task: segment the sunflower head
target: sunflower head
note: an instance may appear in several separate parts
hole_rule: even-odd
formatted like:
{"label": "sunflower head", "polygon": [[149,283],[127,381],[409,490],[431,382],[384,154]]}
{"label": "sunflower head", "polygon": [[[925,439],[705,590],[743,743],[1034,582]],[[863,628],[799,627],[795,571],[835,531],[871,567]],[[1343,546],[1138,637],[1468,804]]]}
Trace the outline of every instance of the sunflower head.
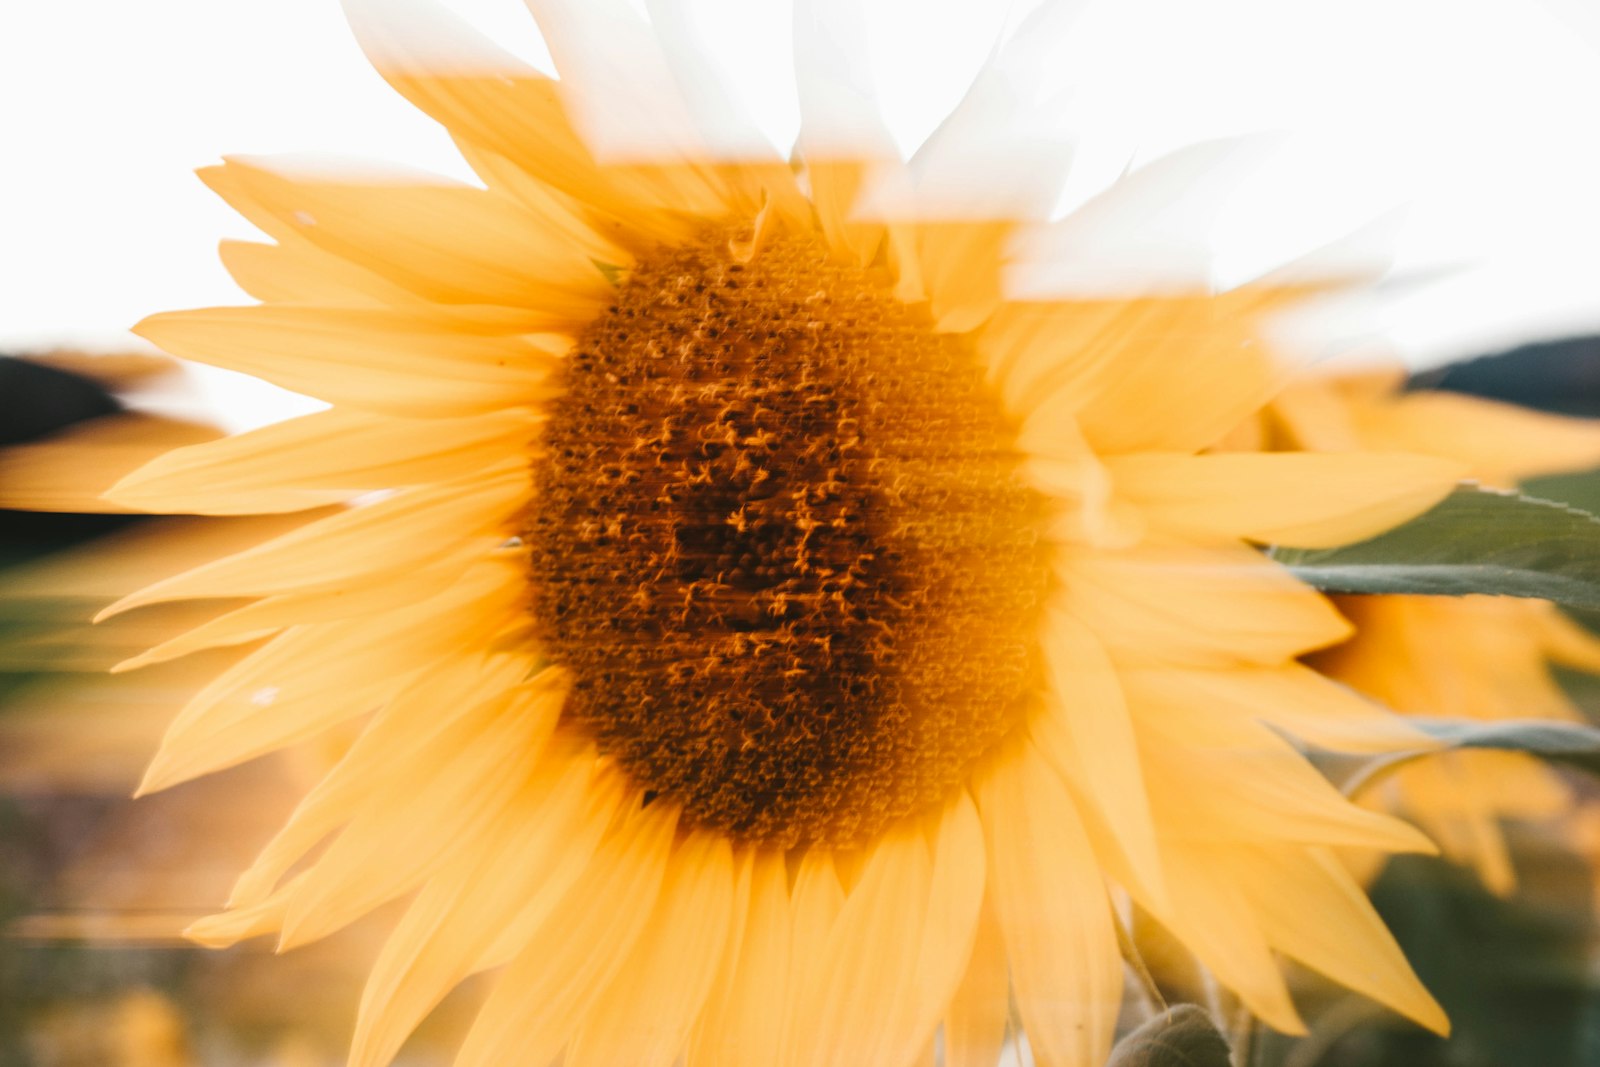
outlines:
{"label": "sunflower head", "polygon": [[[1083,250],[1117,218],[1148,224],[1150,196],[1218,155],[1214,147],[1151,165],[1060,223],[1024,196],[987,215],[918,214],[921,191],[970,188],[974,130],[992,146],[995,101],[1023,102],[1008,44],[918,159],[820,152],[848,64],[812,43],[800,51],[803,128],[797,157],[618,156],[585,120],[634,110],[681,134],[679,85],[703,86],[698,63],[619,5],[536,3],[560,82],[480,45],[363,16],[357,26],[385,77],[453,134],[483,187],[343,176],[234,159],[205,178],[273,240],[225,247],[227,265],[261,305],[153,316],[141,330],[175,353],[240,368],[329,402],[329,410],[159,459],[114,490],[124,503],[216,513],[307,512],[297,529],[129,597],[117,609],[190,596],[253,601],[136,658],[134,666],[217,645],[258,643],[178,714],[145,784],[165,786],[355,722],[360,736],[238,882],[229,910],[194,929],[209,944],[275,931],[290,946],[327,934],[388,900],[415,894],[363,998],[352,1062],[383,1064],[442,995],[469,974],[501,967],[460,1062],[703,1064],[913,1063],[942,1028],[950,1062],[994,1062],[1013,1000],[1041,1063],[1103,1063],[1123,990],[1115,903],[1136,900],[1275,1026],[1300,1027],[1274,953],[1289,954],[1435,1028],[1445,1023],[1331,849],[1427,850],[1411,827],[1347,804],[1282,735],[1375,749],[1416,744],[1415,734],[1295,661],[1349,633],[1338,613],[1252,546],[1356,540],[1419,512],[1450,489],[1459,465],[1412,455],[1221,455],[1206,451],[1262,404],[1287,376],[1262,324],[1308,291],[1276,284],[1164,294],[1021,298],[1007,288],[1022,246]],[[870,189],[909,189],[897,212],[859,211]]]}
{"label": "sunflower head", "polygon": [[559,371],[533,467],[533,501],[520,530],[529,550],[531,617],[540,649],[574,678],[565,712],[653,794],[682,806],[685,820],[757,845],[861,844],[956,787],[1017,722],[1037,667],[1033,637],[1049,580],[1041,533],[1042,499],[1020,476],[1013,431],[989,392],[971,343],[935,330],[927,312],[894,300],[880,275],[832,259],[816,234],[752,232],[746,227],[709,226],[695,241],[640,258],[608,309],[585,328]]}

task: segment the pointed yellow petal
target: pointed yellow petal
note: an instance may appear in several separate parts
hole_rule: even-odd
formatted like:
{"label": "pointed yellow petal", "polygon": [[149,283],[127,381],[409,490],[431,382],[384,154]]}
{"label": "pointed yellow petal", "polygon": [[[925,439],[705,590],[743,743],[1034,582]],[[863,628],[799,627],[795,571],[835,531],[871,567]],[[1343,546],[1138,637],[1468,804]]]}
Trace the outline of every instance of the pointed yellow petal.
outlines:
{"label": "pointed yellow petal", "polygon": [[1194,846],[1171,843],[1165,856],[1182,891],[1173,901],[1173,911],[1161,919],[1168,929],[1208,967],[1220,982],[1239,995],[1251,1012],[1281,1033],[1303,1034],[1306,1028],[1292,1002],[1279,965],[1247,899],[1232,882],[1229,849],[1212,846]]}
{"label": "pointed yellow petal", "polygon": [[1240,539],[1302,547],[1327,547],[1367,539],[1426,510],[1445,496],[1467,472],[1464,464],[1425,455],[1363,452],[1346,454],[1286,453],[1226,453],[1192,456],[1148,454],[1110,458],[1106,464],[1118,492],[1141,509],[1154,527],[1185,539],[1226,540]]}
{"label": "pointed yellow petal", "polygon": [[233,156],[221,167],[202,169],[200,177],[270,234],[291,234],[431,301],[446,304],[496,304],[568,311],[580,322],[603,308],[610,286],[582,253],[541,231],[537,221],[513,202],[490,192],[465,186],[426,183],[400,175],[380,181],[336,177],[281,162]]}
{"label": "pointed yellow petal", "polygon": [[685,1045],[692,1024],[711,988],[734,917],[742,919],[742,901],[736,909],[733,859],[728,841],[718,833],[694,832],[675,846],[656,906],[618,974],[602,992],[562,1061],[571,1067],[604,1067],[624,1063],[647,1067],[671,1067]]}
{"label": "pointed yellow petal", "polygon": [[403,608],[443,593],[484,553],[480,546],[468,545],[468,551],[451,554],[420,572],[413,572],[388,583],[344,590],[273,596],[211,620],[113,666],[113,674],[166,661],[201,650],[244,643],[266,637],[294,625],[323,623]]}
{"label": "pointed yellow petal", "polygon": [[350,1067],[379,1067],[390,1062],[412,1029],[457,984],[476,971],[499,962],[489,952],[508,935],[524,940],[542,924],[582,875],[622,796],[615,783],[593,782],[593,754],[576,759],[540,759],[533,769],[531,781],[455,863],[447,865],[427,883],[383,947],[365,987],[350,1056]]}
{"label": "pointed yellow petal", "polygon": [[1123,985],[1121,957],[1101,869],[1070,797],[1040,755],[1025,743],[1013,743],[995,759],[979,780],[978,798],[989,848],[989,885],[1007,951],[1018,1010],[1038,1062],[1051,1067],[1101,1067],[1110,1051]]}
{"label": "pointed yellow petal", "polygon": [[1119,453],[1149,450],[1191,452],[1215,442],[1261,407],[1284,382],[1287,372],[1262,346],[1257,324],[1263,314],[1286,301],[1286,294],[1243,289],[1217,296],[1165,297],[1005,305],[978,336],[979,349],[993,369],[997,386],[1008,411],[1022,413],[1060,393],[1069,396],[1083,433],[1100,452]]}
{"label": "pointed yellow petal", "polygon": [[1094,366],[1093,339],[1110,329],[1121,306],[1108,302],[1084,305],[1073,302],[1034,302],[1008,301],[999,307],[974,338],[1005,409],[1014,416],[1024,416],[1040,403],[1055,400],[1064,416],[1074,415],[1083,401],[1076,395],[1090,380]]}
{"label": "pointed yellow petal", "polygon": [[675,212],[647,182],[631,184],[628,175],[599,166],[572,126],[557,82],[502,50],[435,5],[409,3],[406,19],[395,18],[384,0],[345,0],[344,5],[359,43],[376,69],[395,89],[457,137],[502,155],[535,179],[553,187],[596,212],[595,226],[608,237],[631,246],[688,238],[694,231],[695,221]]}
{"label": "pointed yellow petal", "polygon": [[1004,944],[994,911],[992,890],[980,911],[972,952],[963,979],[952,996],[944,1021],[944,1044],[947,1067],[997,1067],[1005,1041],[1009,1017],[1010,990]]}
{"label": "pointed yellow petal", "polygon": [[526,660],[515,656],[462,656],[445,660],[405,689],[373,718],[335,767],[304,797],[284,825],[237,881],[229,904],[249,907],[271,893],[275,884],[312,848],[369,804],[382,804],[391,791],[409,792],[418,776],[426,767],[439,736],[462,716],[477,711],[489,698],[514,686],[527,670]]}
{"label": "pointed yellow petal", "polygon": [[818,998],[828,979],[820,946],[826,945],[845,905],[845,895],[836,870],[833,854],[828,850],[813,847],[802,857],[791,894],[790,913],[792,924],[787,987],[791,994],[784,1003],[780,1048],[779,1067],[795,1067],[806,1062],[815,1046],[816,1034],[814,1023]]}
{"label": "pointed yellow petal", "polygon": [[1443,1011],[1419,981],[1393,939],[1355,881],[1325,849],[1307,849],[1302,851],[1247,849],[1230,866],[1254,906],[1267,936],[1274,947],[1326,976],[1393,1009],[1443,1036],[1451,1029]]}
{"label": "pointed yellow petal", "polygon": [[909,1066],[931,1040],[939,1020],[966,966],[983,894],[983,834],[971,799],[962,791],[950,799],[939,813],[933,853],[930,857],[922,819],[909,819],[872,846],[860,873],[820,950],[823,963],[811,977],[823,985],[798,991],[797,1015],[806,1039],[792,1050],[800,1064],[828,1064],[855,1061]]}
{"label": "pointed yellow petal", "polygon": [[910,1053],[919,1037],[925,1050],[932,1046],[935,1029],[967,972],[981,920],[986,880],[986,856],[982,825],[973,800],[963,788],[940,811],[937,832],[933,842],[933,863],[919,957],[914,970],[920,981],[900,985],[900,1009],[895,1013],[896,1031],[885,1027],[886,1054],[883,1063]]}
{"label": "pointed yellow petal", "polygon": [[1591,420],[1552,415],[1460,394],[1418,391],[1356,408],[1352,415],[1367,443],[1448,457],[1469,463],[1473,476],[1495,486],[1509,487],[1521,480],[1541,474],[1582,469],[1600,464],[1600,427]]}
{"label": "pointed yellow petal", "polygon": [[82,513],[121,512],[131,510],[102,496],[118,480],[164,452],[214,439],[219,434],[211,428],[178,421],[131,414],[105,416],[67,428],[40,441],[8,445],[0,454],[0,507],[31,511]]}
{"label": "pointed yellow petal", "polygon": [[134,332],[175,355],[246,373],[331,403],[407,417],[457,417],[534,404],[549,394],[548,381],[569,341],[555,336],[480,334],[422,315],[387,309],[258,305],[245,307],[199,309],[151,316],[134,326]]}
{"label": "pointed yellow petal", "polygon": [[345,260],[326,253],[302,240],[283,240],[277,244],[229,239],[219,242],[219,256],[230,277],[249,295],[262,302],[349,307],[381,307],[428,306],[425,300]]}
{"label": "pointed yellow petal", "polygon": [[859,265],[870,264],[876,256],[886,237],[886,229],[881,223],[853,218],[852,212],[864,178],[864,166],[856,161],[831,160],[811,161],[807,168],[812,200],[820,226],[830,248],[836,256]]}
{"label": "pointed yellow petal", "polygon": [[229,766],[315,734],[384,702],[411,676],[504,628],[518,613],[519,590],[498,565],[479,567],[442,595],[379,618],[294,627],[226,671],[189,701],[174,719],[139,789],[142,794]]}
{"label": "pointed yellow petal", "polygon": [[1146,701],[1172,708],[1205,707],[1209,713],[1274,725],[1305,742],[1338,752],[1375,753],[1427,749],[1437,743],[1408,723],[1406,719],[1340,683],[1296,662],[1278,667],[1207,670],[1171,667],[1125,668],[1122,673],[1125,684],[1136,689]]}
{"label": "pointed yellow petal", "polygon": [[[1133,726],[1116,670],[1092,633],[1068,615],[1048,610],[1041,645],[1054,698],[1053,705],[1039,712],[1029,730],[1041,753],[1063,774],[1081,783],[1083,795],[1099,808],[1108,825],[1116,832],[1135,876],[1156,900],[1166,899],[1166,885],[1156,844],[1156,831],[1145,786]],[[1054,743],[1060,728],[1071,732],[1068,745]]]}
{"label": "pointed yellow petal", "polygon": [[209,948],[227,948],[243,940],[275,932],[279,929],[290,898],[304,876],[300,875],[270,896],[248,907],[232,908],[226,912],[199,919],[183,932],[186,938]]}
{"label": "pointed yellow petal", "polygon": [[571,1040],[581,1019],[622,965],[650,919],[669,863],[676,818],[669,805],[653,804],[629,817],[603,841],[586,873],[502,973],[462,1045],[456,1061],[458,1067],[502,1067],[509,1063],[550,1063]]}
{"label": "pointed yellow petal", "polygon": [[410,890],[447,862],[455,862],[460,845],[500,813],[526,780],[528,763],[537,758],[558,714],[561,693],[523,691],[493,698],[440,737],[425,776],[405,795],[388,797],[388,804],[368,804],[316,860],[292,898],[283,921],[281,947],[289,948],[321,938]]}
{"label": "pointed yellow petal", "polygon": [[1432,853],[1434,846],[1409,823],[1360,808],[1346,799],[1279,735],[1265,726],[1217,712],[1187,696],[1169,703],[1158,699],[1129,679],[1127,692],[1140,736],[1156,818],[1167,835],[1188,840],[1281,840]]}
{"label": "pointed yellow petal", "polygon": [[1016,225],[1010,221],[925,221],[916,225],[916,243],[923,285],[938,331],[964,333],[975,329],[990,317],[1000,305],[1003,255]]}
{"label": "pointed yellow petal", "polygon": [[462,419],[417,421],[333,408],[232,437],[168,452],[122,480],[106,494],[109,500],[135,509],[220,515],[292,511],[317,507],[367,491],[462,478],[524,451],[536,425],[530,413],[514,410]]}
{"label": "pointed yellow petal", "polygon": [[791,920],[785,856],[780,852],[761,852],[753,857],[749,904],[735,959],[726,963],[721,981],[711,995],[691,1037],[688,1061],[702,1067],[738,1067],[748,1063],[778,1063],[783,1006],[789,1002]]}
{"label": "pointed yellow petal", "polygon": [[558,231],[565,242],[581,250],[592,260],[626,269],[633,266],[634,256],[622,243],[613,239],[585,216],[583,203],[533,176],[506,156],[468,139],[456,138],[456,148],[485,185],[516,201],[522,208],[537,217],[544,228]]}
{"label": "pointed yellow petal", "polygon": [[805,1037],[794,1063],[807,1067],[853,1061],[902,1065],[920,1049],[926,1035],[917,1035],[910,1050],[888,1041],[899,993],[907,975],[914,974],[919,940],[926,917],[930,862],[920,826],[899,827],[872,845],[859,881],[850,891],[819,952],[819,965],[809,975],[818,985],[799,988],[796,1010]]}
{"label": "pointed yellow petal", "polygon": [[99,613],[97,621],[136,607],[179,599],[248,597],[342,592],[404,572],[415,572],[441,562],[440,557],[470,550],[483,555],[505,539],[499,527],[521,506],[529,491],[527,470],[519,465],[483,472],[481,479],[468,484],[453,483],[410,490],[374,503],[346,509],[235,554],[156,583],[119,600]]}
{"label": "pointed yellow petal", "polygon": [[1146,545],[1117,552],[1064,550],[1058,556],[1062,606],[1094,632],[1117,661],[1212,666],[1246,664],[1269,666],[1282,664],[1302,653],[1346,639],[1352,629],[1324,597],[1298,582],[1285,570],[1244,546],[1210,548]]}
{"label": "pointed yellow petal", "polygon": [[302,628],[284,633],[217,678],[186,704],[170,726],[135,795],[143,796],[237,764],[307,738],[374,709],[395,693],[428,660],[415,658],[425,649],[416,641],[396,650],[381,642],[393,635],[389,629],[369,634],[364,627],[334,624]]}

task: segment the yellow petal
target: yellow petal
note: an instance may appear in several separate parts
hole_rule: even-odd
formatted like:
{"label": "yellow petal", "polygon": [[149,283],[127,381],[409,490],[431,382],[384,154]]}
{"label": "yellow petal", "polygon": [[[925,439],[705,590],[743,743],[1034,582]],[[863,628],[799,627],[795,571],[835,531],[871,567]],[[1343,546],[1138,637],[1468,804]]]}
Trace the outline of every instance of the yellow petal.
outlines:
{"label": "yellow petal", "polygon": [[1409,824],[1353,805],[1280,736],[1263,725],[1220,714],[1191,697],[1167,703],[1129,679],[1127,694],[1137,724],[1156,818],[1167,835],[1188,840],[1280,840],[1429,853],[1433,845]]}
{"label": "yellow petal", "polygon": [[43,440],[7,446],[0,454],[0,507],[31,511],[82,513],[119,512],[134,510],[104,498],[107,489],[127,474],[165,452],[217,438],[218,432],[209,427],[135,414],[105,416],[66,429]]}
{"label": "yellow petal", "polygon": [[977,788],[989,850],[989,885],[1007,951],[1018,1009],[1034,1055],[1044,1067],[1101,1067],[1110,1051],[1123,985],[1121,956],[1100,867],[1070,796],[1032,746],[1013,742],[982,775]]}
{"label": "yellow petal", "polygon": [[[1041,642],[1054,702],[1037,714],[1029,730],[1040,751],[1059,772],[1082,782],[1082,793],[1096,804],[1117,835],[1136,877],[1158,901],[1166,896],[1166,882],[1161,869],[1156,836],[1133,727],[1116,670],[1092,633],[1072,618],[1058,611],[1048,611]],[[1071,733],[1068,745],[1056,744],[1057,732],[1062,727]]]}
{"label": "yellow petal", "polygon": [[821,947],[826,945],[845,905],[845,895],[835,868],[834,855],[828,850],[813,847],[802,856],[791,894],[790,915],[792,923],[787,986],[791,996],[784,1002],[779,1067],[796,1067],[810,1058],[816,1042],[815,1006],[819,994],[831,977],[826,971]]}
{"label": "yellow petal", "polygon": [[1109,458],[1106,465],[1119,494],[1132,501],[1156,528],[1182,538],[1222,541],[1238,539],[1303,547],[1326,547],[1363,540],[1418,515],[1443,498],[1467,472],[1464,464],[1425,455],[1394,453],[1226,453],[1190,456],[1147,454]]}
{"label": "yellow petal", "polygon": [[419,314],[383,309],[259,305],[244,307],[199,309],[151,316],[134,326],[134,332],[175,355],[245,373],[330,403],[407,417],[454,417],[534,404],[549,393],[548,381],[570,341],[553,335],[539,338],[520,334],[479,334]]}
{"label": "yellow petal", "polygon": [[1161,916],[1162,923],[1187,946],[1221,983],[1239,995],[1251,1012],[1281,1033],[1305,1034],[1305,1026],[1294,1006],[1279,965],[1248,900],[1233,883],[1229,849],[1213,845],[1197,846],[1173,842],[1167,846],[1166,859],[1183,891],[1172,900],[1172,912]]}
{"label": "yellow petal", "polygon": [[896,1029],[885,1027],[886,1063],[902,1055],[911,1056],[919,1035],[924,1048],[931,1047],[938,1022],[961,984],[971,959],[983,908],[986,877],[985,848],[982,825],[973,800],[965,789],[958,791],[942,810],[933,844],[933,863],[919,957],[914,969],[919,981],[900,986],[900,1008],[893,1017]]}
{"label": "yellow petal", "polygon": [[293,628],[224,672],[189,701],[174,719],[140,787],[141,795],[235,764],[311,736],[381,704],[412,676],[503,628],[517,610],[518,590],[497,567],[479,568],[441,595],[380,619],[305,625]]}
{"label": "yellow petal", "polygon": [[427,661],[417,662],[417,643],[392,651],[388,645],[371,643],[389,637],[391,632],[351,633],[348,627],[303,627],[284,633],[217,678],[186,704],[169,728],[134,795],[143,796],[248,760],[314,735],[372,710],[394,694]]}
{"label": "yellow petal", "polygon": [[321,938],[416,887],[443,864],[456,861],[460,846],[499,814],[526,780],[528,763],[537,758],[555,723],[562,693],[519,691],[490,698],[475,714],[453,725],[438,738],[428,770],[407,793],[387,797],[388,803],[367,805],[317,858],[293,896],[284,917],[280,946],[286,949]]}
{"label": "yellow petal", "polygon": [[853,211],[864,177],[864,166],[858,162],[828,159],[810,161],[807,169],[813,205],[820,225],[829,247],[840,258],[863,266],[872,262],[887,237],[886,229],[881,223],[854,218]]}
{"label": "yellow petal", "polygon": [[344,592],[404,571],[416,572],[439,562],[440,556],[474,548],[480,555],[505,539],[505,533],[497,529],[522,503],[528,492],[527,470],[503,467],[486,473],[479,483],[433,485],[401,493],[378,502],[346,509],[231,555],[141,589],[100,611],[97,621],[140,606],[186,598],[250,597]]}
{"label": "yellow petal", "polygon": [[467,551],[453,553],[421,570],[383,584],[345,590],[273,596],[202,623],[113,666],[113,674],[163,662],[201,650],[240,644],[267,637],[285,628],[306,623],[323,623],[400,609],[441,594],[485,554],[480,546],[469,545]]}
{"label": "yellow petal", "polygon": [[602,843],[587,871],[498,979],[462,1045],[456,1061],[458,1067],[501,1067],[509,1063],[550,1063],[570,1041],[581,1018],[621,966],[650,919],[669,863],[676,817],[668,804],[652,804],[621,822]]}
{"label": "yellow petal", "polygon": [[894,1015],[894,1003],[907,975],[915,974],[918,942],[925,920],[930,863],[919,826],[894,830],[872,845],[859,881],[850,891],[820,950],[819,967],[811,974],[821,985],[796,990],[801,1000],[796,1008],[807,1036],[795,1063],[809,1067],[851,1061],[902,1064],[919,1050],[926,1036],[919,1034],[910,1050],[885,1044],[885,1031]]}
{"label": "yellow petal", "polygon": [[1062,586],[1060,605],[1096,633],[1115,659],[1132,663],[1152,661],[1198,666],[1282,664],[1302,653],[1344,640],[1352,629],[1327,600],[1254,551],[1241,546],[1231,548],[1146,545],[1117,552],[1073,550],[1058,553],[1057,570]]}
{"label": "yellow petal", "polygon": [[1532,476],[1586,468],[1600,464],[1600,428],[1594,421],[1547,414],[1483,399],[1444,392],[1410,392],[1356,409],[1352,414],[1368,446],[1389,447],[1449,457],[1468,463],[1474,477],[1496,486],[1507,487]]}
{"label": "yellow petal", "polygon": [[227,948],[243,940],[275,932],[279,929],[290,898],[305,875],[299,875],[272,895],[248,907],[232,909],[220,914],[205,917],[190,925],[183,933],[186,938],[209,948]]}
{"label": "yellow petal", "polygon": [[964,976],[951,998],[944,1022],[944,1044],[947,1067],[997,1067],[1004,1045],[1009,1017],[1010,992],[1005,951],[990,892],[980,912],[973,948]]}
{"label": "yellow petal", "polygon": [[1206,707],[1209,713],[1272,725],[1305,742],[1337,752],[1376,753],[1426,749],[1438,744],[1401,717],[1344,685],[1296,662],[1277,667],[1213,669],[1166,667],[1124,668],[1124,683],[1137,688],[1144,698],[1169,707]]}
{"label": "yellow petal", "polygon": [[522,928],[523,940],[543,922],[583,873],[620,799],[619,789],[594,786],[592,754],[579,759],[539,759],[526,786],[462,853],[459,860],[442,868],[419,893],[375,960],[363,995],[350,1055],[350,1067],[379,1067],[390,1062],[410,1032],[453,987],[473,973],[496,962],[488,954],[509,928]]}
{"label": "yellow petal", "polygon": [[408,4],[407,19],[395,18],[384,0],[345,0],[344,5],[359,43],[376,69],[395,89],[457,137],[501,155],[538,180],[566,194],[596,213],[595,225],[607,238],[646,248],[653,242],[681,240],[693,234],[694,220],[676,212],[646,178],[630,183],[630,175],[599,166],[572,126],[557,82],[493,45],[462,22],[431,4]]}
{"label": "yellow petal", "polygon": [[490,192],[462,185],[435,184],[400,176],[379,180],[339,178],[287,163],[234,156],[222,166],[202,169],[200,178],[270,234],[287,233],[348,261],[428,300],[445,304],[488,304],[568,310],[579,322],[602,309],[611,287],[583,253],[551,237],[514,202]]}
{"label": "yellow petal", "polygon": [[1352,878],[1326,850],[1241,849],[1230,865],[1251,902],[1273,947],[1336,981],[1387,1006],[1442,1035],[1449,1034],[1449,1022],[1441,1008],[1421,984],[1381,920]]}
{"label": "yellow petal", "polygon": [[219,242],[219,257],[230,276],[246,293],[259,301],[346,307],[427,307],[427,301],[349,262],[326,253],[303,240],[282,240],[277,244],[229,239]]}
{"label": "yellow petal", "polygon": [[109,500],[135,509],[220,515],[296,511],[321,506],[367,491],[459,479],[524,451],[536,425],[530,414],[515,409],[466,419],[415,421],[333,408],[214,442],[170,451],[123,479],[106,494]]}
{"label": "yellow petal", "polygon": [[916,245],[923,285],[937,331],[962,333],[974,330],[990,317],[1001,303],[1001,277],[1004,252],[1016,225],[1009,221],[958,221],[925,221],[915,225]]}
{"label": "yellow petal", "polygon": [[1119,300],[1078,300],[1049,304],[1012,303],[1002,306],[978,336],[979,350],[989,364],[1006,410],[1021,414],[1058,395],[1067,397],[1085,436],[1099,452],[1194,451],[1214,443],[1263,405],[1284,382],[1288,370],[1270,356],[1258,337],[1260,318],[1289,299],[1283,293],[1245,289],[1215,296],[1147,297]]}
{"label": "yellow petal", "polygon": [[514,200],[539,219],[544,228],[557,231],[565,242],[580,250],[594,261],[625,269],[633,267],[634,255],[623,243],[608,236],[586,218],[583,203],[532,175],[505,156],[476,142],[458,137],[455,146],[465,160],[486,186]]}
{"label": "yellow petal", "polygon": [[853,1061],[910,1066],[928,1043],[966,965],[983,893],[983,833],[970,798],[963,791],[950,799],[939,813],[933,856],[929,854],[922,819],[909,819],[871,846],[861,871],[820,949],[822,962],[812,975],[822,986],[797,990],[799,1023],[806,1035],[795,1062],[825,1065]]}
{"label": "yellow petal", "polygon": [[691,1037],[688,1061],[700,1067],[740,1067],[744,1064],[778,1063],[783,1007],[789,1000],[791,920],[785,855],[780,852],[762,852],[753,856],[749,903],[735,958],[726,962],[721,980],[713,991]]}
{"label": "yellow petal", "polygon": [[734,868],[730,844],[721,834],[693,832],[675,846],[654,910],[620,970],[598,998],[562,1061],[571,1067],[604,1067],[624,1063],[647,1067],[671,1067],[686,1042],[692,1024],[712,986],[733,919],[742,920],[743,902],[736,907]]}
{"label": "yellow petal", "polygon": [[436,739],[460,717],[477,711],[487,700],[515,685],[528,669],[525,660],[514,656],[462,656],[446,660],[402,691],[370,721],[336,766],[302,799],[286,823],[238,879],[230,899],[230,906],[250,906],[269,895],[281,877],[332,831],[347,822],[367,804],[381,803],[391,790],[410,791],[413,777],[425,768]]}

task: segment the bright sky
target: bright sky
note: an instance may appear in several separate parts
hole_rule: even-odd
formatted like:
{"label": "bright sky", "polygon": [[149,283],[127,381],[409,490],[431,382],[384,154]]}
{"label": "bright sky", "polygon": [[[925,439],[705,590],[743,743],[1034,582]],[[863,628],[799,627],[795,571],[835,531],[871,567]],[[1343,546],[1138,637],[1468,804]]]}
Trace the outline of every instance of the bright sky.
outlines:
{"label": "bright sky", "polygon": [[[1266,129],[1290,134],[1277,160],[1254,178],[1229,211],[1225,251],[1247,265],[1333,238],[1389,208],[1406,208],[1398,245],[1399,268],[1470,267],[1389,310],[1383,325],[1406,356],[1418,365],[1574,328],[1600,328],[1600,145],[1593,122],[1600,96],[1600,7],[1591,0],[1088,0],[1074,32],[1058,45],[1061,80],[1073,84],[1071,124],[1082,136],[1069,195],[1078,200],[1112,180],[1128,164],[1203,138]],[[189,173],[225,153],[325,152],[376,158],[466,177],[442,132],[391,92],[363,60],[335,0],[65,0],[0,6],[0,351],[69,343],[108,347],[126,343],[125,327],[155,309],[242,302],[214,255],[218,238],[256,236]],[[912,149],[959,97],[1007,14],[1001,0],[867,0],[873,69],[882,106],[903,146]],[[788,42],[789,3],[764,0],[687,0],[724,71],[772,138],[788,145],[797,123]],[[512,51],[547,66],[539,36],[519,0],[442,0]]]}

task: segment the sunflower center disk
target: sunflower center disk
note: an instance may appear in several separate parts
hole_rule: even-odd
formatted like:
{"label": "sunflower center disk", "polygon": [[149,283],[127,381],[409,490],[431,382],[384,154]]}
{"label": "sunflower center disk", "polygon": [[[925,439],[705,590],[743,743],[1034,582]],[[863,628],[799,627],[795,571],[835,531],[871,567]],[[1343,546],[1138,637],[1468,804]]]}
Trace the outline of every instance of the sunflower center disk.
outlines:
{"label": "sunflower center disk", "polygon": [[935,333],[925,312],[898,302],[860,270],[831,263],[818,240],[787,235],[770,240],[749,262],[739,262],[724,230],[644,259],[617,293],[616,303],[586,330],[563,367],[563,396],[551,405],[535,469],[535,502],[526,519],[534,622],[545,653],[574,674],[566,714],[643,787],[682,806],[684,821],[757,845],[859,845],[895,819],[939,802],[1017,722],[1036,673],[1036,631],[1048,573],[1038,535],[1041,499],[1019,477],[1012,437],[965,339]]}

